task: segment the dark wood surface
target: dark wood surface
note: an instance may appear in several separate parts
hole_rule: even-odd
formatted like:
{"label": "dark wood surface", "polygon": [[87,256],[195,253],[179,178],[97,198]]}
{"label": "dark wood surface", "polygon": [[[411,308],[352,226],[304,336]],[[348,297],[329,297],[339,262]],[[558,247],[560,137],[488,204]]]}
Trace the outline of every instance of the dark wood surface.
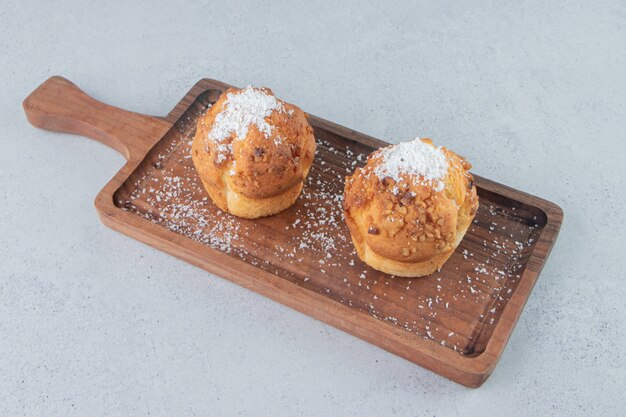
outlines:
{"label": "dark wood surface", "polygon": [[477,176],[480,209],[462,244],[440,271],[426,278],[412,279],[392,277],[366,267],[357,257],[340,213],[344,177],[364,162],[368,153],[386,143],[310,115],[318,143],[318,153],[302,195],[293,207],[273,217],[244,221],[221,212],[210,202],[197,177],[189,153],[197,119],[229,85],[209,79],[200,80],[166,117],[145,116],[98,103],[62,77],[52,77],[37,88],[23,103],[29,122],[40,128],[83,135],[105,143],[124,154],[128,161],[98,195],[95,204],[101,219],[108,226],[363,339],[466,386],[479,387],[493,371],[558,234],[563,215],[558,205]]}

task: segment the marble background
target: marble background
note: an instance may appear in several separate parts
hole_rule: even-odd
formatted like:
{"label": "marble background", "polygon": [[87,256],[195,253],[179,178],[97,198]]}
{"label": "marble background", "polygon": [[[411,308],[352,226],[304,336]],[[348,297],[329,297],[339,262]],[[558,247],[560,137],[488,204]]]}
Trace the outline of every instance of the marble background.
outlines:
{"label": "marble background", "polygon": [[[626,155],[626,5],[623,1],[515,2],[455,2],[443,6],[428,2],[236,2],[101,2],[4,0],[0,5],[0,127],[0,415],[57,416],[177,415],[324,416],[626,415],[624,240],[626,224],[621,208],[626,192],[622,158]],[[558,203],[566,214],[558,241],[495,372],[479,390],[466,389],[366,343],[108,229],[98,221],[92,203],[97,192],[124,163],[115,151],[83,138],[37,130],[27,124],[20,103],[41,81],[54,74],[64,75],[101,101],[146,114],[165,115],[197,80],[207,76],[237,85],[264,85],[313,114],[393,142],[426,135],[470,158],[476,173]]]}

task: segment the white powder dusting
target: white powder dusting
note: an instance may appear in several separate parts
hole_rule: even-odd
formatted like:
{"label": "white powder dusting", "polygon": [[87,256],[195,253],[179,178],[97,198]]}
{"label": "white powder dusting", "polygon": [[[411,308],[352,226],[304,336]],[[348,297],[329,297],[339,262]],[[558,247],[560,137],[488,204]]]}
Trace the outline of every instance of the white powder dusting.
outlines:
{"label": "white powder dusting", "polygon": [[[482,307],[479,321],[493,325],[515,288],[524,266],[519,262],[525,249],[534,240],[528,237],[528,227],[519,225],[500,208],[482,203],[470,233],[477,236],[488,231],[488,226],[498,223],[492,237],[484,242],[484,247],[462,246],[453,256],[467,259],[453,270],[442,270],[441,276],[414,281],[385,276],[379,283],[380,274],[368,269],[359,259],[353,247],[343,218],[342,201],[344,169],[354,170],[354,161],[365,162],[365,157],[325,140],[318,140],[319,159],[327,160],[327,164],[316,163],[306,180],[305,186],[296,206],[273,219],[273,223],[291,230],[266,247],[258,237],[268,231],[263,220],[251,221],[240,219],[217,210],[204,191],[190,159],[191,134],[195,131],[190,127],[180,142],[175,141],[159,155],[153,170],[148,171],[133,184],[134,188],[127,200],[119,201],[119,205],[130,211],[182,236],[245,261],[284,279],[299,283],[345,305],[367,311],[373,317],[390,323],[418,336],[433,340],[441,345],[458,352],[471,352],[472,340],[465,328],[440,324],[471,306]],[[404,172],[400,165],[396,162],[396,172]],[[507,233],[499,231],[505,222]],[[229,146],[231,141],[223,141],[220,145]]]}
{"label": "white powder dusting", "polygon": [[423,177],[422,181],[430,183],[434,185],[436,191],[440,191],[444,188],[443,179],[448,171],[449,165],[445,155],[441,147],[434,147],[427,143],[423,142],[419,137],[414,140],[383,148],[379,152],[379,157],[382,158],[382,163],[373,170],[377,176],[382,179],[389,177],[397,182],[401,180],[401,175],[405,174]]}
{"label": "white powder dusting", "polygon": [[265,89],[248,86],[237,93],[228,93],[223,110],[216,116],[214,124],[208,135],[210,139],[216,142],[221,142],[230,137],[235,132],[237,140],[244,140],[250,126],[254,125],[267,137],[271,135],[272,128],[265,119],[275,110],[283,112],[284,110],[283,104],[272,95],[268,94]]}

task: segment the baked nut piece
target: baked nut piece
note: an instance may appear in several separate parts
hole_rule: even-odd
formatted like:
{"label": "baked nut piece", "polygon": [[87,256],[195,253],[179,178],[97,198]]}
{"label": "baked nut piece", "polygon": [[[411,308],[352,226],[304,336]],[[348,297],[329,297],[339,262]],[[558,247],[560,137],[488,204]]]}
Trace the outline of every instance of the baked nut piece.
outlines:
{"label": "baked nut piece", "polygon": [[367,264],[373,268],[389,274],[404,277],[418,277],[431,274],[442,266],[455,250],[472,222],[478,207],[478,199],[472,175],[467,171],[472,167],[465,159],[443,147],[434,147],[430,139],[418,139],[382,148],[371,154],[365,166],[356,170],[346,181],[344,196],[344,215],[359,257]]}
{"label": "baked nut piece", "polygon": [[291,206],[297,199],[302,189],[304,180],[312,164],[316,148],[313,130],[308,123],[304,112],[297,107],[276,98],[270,89],[249,86],[243,89],[227,89],[199,121],[192,146],[192,158],[203,184],[214,203],[222,210],[237,216],[252,219],[275,214]]}

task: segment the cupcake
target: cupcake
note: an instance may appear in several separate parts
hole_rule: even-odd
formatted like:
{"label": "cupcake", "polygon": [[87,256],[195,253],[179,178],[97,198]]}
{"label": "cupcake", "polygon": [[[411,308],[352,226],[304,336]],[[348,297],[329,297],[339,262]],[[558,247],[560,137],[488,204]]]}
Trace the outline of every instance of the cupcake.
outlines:
{"label": "cupcake", "polygon": [[297,107],[276,98],[270,89],[249,86],[243,89],[228,89],[198,122],[192,148],[193,162],[206,190],[212,200],[221,210],[240,217],[252,219],[272,215],[288,208],[296,201],[302,189],[304,181],[312,164],[316,148],[313,130],[307,121],[305,113]]}
{"label": "cupcake", "polygon": [[370,155],[365,166],[356,170],[352,176],[347,177],[344,194],[344,214],[355,247],[360,259],[373,268],[388,274],[404,277],[419,277],[428,275],[439,269],[448,259],[459,244],[472,222],[478,207],[478,199],[472,175],[467,171],[472,167],[465,159],[443,147],[435,147],[430,139],[418,139],[379,149]]}

